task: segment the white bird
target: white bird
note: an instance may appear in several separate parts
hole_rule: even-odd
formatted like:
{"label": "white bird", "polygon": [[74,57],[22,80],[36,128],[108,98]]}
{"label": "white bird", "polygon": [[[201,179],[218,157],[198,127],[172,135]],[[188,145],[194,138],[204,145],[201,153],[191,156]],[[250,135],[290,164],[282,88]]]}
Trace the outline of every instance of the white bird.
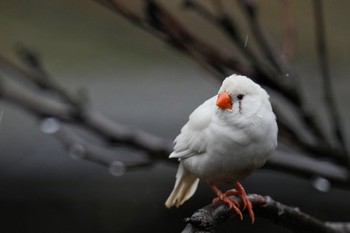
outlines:
{"label": "white bird", "polygon": [[[237,202],[227,196],[238,195],[242,197],[243,209],[247,208],[253,223],[254,215],[251,202],[239,181],[264,164],[269,156],[277,146],[277,135],[278,129],[275,115],[272,109],[267,92],[257,84],[247,77],[238,75],[231,75],[224,80],[218,94],[204,102],[190,115],[189,120],[183,127],[180,134],[176,136],[174,150],[168,158],[177,158],[180,162],[176,177],[175,185],[165,204],[169,208],[174,205],[179,206],[187,200],[195,193],[200,179],[206,181],[218,197],[213,200],[214,202],[221,200],[225,202],[243,218]],[[235,185],[235,189],[223,193],[216,187],[220,183],[230,183]]]}

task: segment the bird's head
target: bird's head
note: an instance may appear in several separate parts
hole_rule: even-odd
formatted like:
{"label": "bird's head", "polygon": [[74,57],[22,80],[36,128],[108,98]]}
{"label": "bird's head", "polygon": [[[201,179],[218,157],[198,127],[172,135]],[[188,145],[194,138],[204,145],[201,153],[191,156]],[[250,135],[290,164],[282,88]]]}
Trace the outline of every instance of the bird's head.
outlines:
{"label": "bird's head", "polygon": [[235,115],[240,114],[240,115],[249,116],[257,112],[260,108],[263,102],[267,100],[268,101],[269,97],[265,91],[259,85],[255,83],[250,79],[244,76],[236,75],[231,75],[224,80],[220,89],[218,93],[217,98],[216,104],[220,110],[231,112]]}

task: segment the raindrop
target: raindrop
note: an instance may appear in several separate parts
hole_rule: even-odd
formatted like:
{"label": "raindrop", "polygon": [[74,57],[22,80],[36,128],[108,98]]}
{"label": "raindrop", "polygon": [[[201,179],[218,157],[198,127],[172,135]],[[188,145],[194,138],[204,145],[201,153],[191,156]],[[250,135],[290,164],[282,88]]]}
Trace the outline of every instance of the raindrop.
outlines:
{"label": "raindrop", "polygon": [[57,132],[59,130],[60,126],[59,121],[57,119],[50,117],[43,119],[40,124],[40,127],[41,131],[47,134],[53,134]]}
{"label": "raindrop", "polygon": [[2,109],[0,112],[0,124],[1,124],[3,116],[4,111]]}
{"label": "raindrop", "polygon": [[111,163],[109,167],[109,171],[111,175],[116,176],[122,176],[124,175],[126,171],[126,167],[125,167],[124,163],[123,163],[119,161],[115,161]]}
{"label": "raindrop", "polygon": [[245,38],[244,47],[246,47],[248,42],[248,37],[249,39],[248,33]]}
{"label": "raindrop", "polygon": [[322,177],[317,177],[313,179],[312,182],[313,187],[319,191],[324,192],[328,192],[330,190],[331,186],[330,181]]}
{"label": "raindrop", "polygon": [[86,157],[85,149],[83,145],[76,143],[75,143],[69,147],[68,152],[71,158],[75,160],[80,160],[84,158],[85,157]]}
{"label": "raindrop", "polygon": [[286,72],[285,77],[289,77],[290,75],[291,74],[287,73]]}
{"label": "raindrop", "polygon": [[278,214],[277,212],[278,216],[280,216],[284,214],[284,209],[280,206],[279,205]]}

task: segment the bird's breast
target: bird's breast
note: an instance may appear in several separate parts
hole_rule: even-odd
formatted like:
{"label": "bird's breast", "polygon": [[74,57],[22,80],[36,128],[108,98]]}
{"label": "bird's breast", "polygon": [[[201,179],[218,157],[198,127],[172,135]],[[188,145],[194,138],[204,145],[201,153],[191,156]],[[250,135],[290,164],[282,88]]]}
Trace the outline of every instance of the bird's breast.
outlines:
{"label": "bird's breast", "polygon": [[205,138],[206,142],[206,149],[205,153],[189,157],[183,160],[185,168],[198,177],[208,182],[215,182],[232,183],[248,175],[254,170],[262,166],[266,161],[268,157],[276,147],[277,139],[277,127],[274,122],[266,123],[257,121],[251,120],[249,125],[230,125],[214,124],[208,128]]}

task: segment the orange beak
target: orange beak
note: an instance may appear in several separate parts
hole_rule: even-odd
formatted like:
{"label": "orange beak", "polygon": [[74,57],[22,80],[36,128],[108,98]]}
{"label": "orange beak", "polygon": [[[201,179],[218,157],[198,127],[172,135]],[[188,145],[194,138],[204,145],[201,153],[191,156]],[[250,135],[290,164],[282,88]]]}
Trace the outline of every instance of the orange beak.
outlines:
{"label": "orange beak", "polygon": [[231,98],[227,92],[221,92],[223,93],[219,93],[218,96],[217,100],[216,105],[222,109],[231,109],[232,107],[232,102]]}

